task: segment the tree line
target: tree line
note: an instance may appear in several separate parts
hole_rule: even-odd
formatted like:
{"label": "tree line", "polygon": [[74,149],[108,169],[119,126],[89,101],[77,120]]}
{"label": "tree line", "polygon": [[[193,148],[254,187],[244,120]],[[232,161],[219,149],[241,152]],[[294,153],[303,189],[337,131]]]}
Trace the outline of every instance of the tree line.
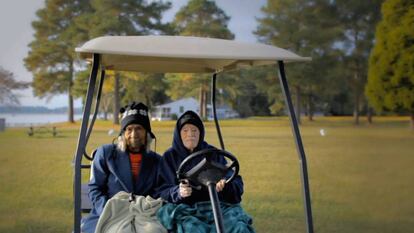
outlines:
{"label": "tree line", "polygon": [[[389,112],[410,115],[414,123],[414,64],[413,60],[414,38],[412,29],[414,4],[412,0],[373,0],[369,1],[345,0],[268,0],[261,10],[263,16],[257,19],[257,27],[253,32],[259,42],[277,46],[304,56],[312,57],[312,63],[287,64],[286,68],[293,95],[297,113],[304,113],[311,121],[315,113],[330,115],[353,115],[355,124],[359,123],[361,115],[366,115],[370,121],[372,114],[385,114]],[[68,93],[68,120],[73,122],[73,99],[85,96],[88,79],[88,65],[78,59],[74,49],[88,40],[99,36],[118,35],[179,35],[234,39],[234,34],[228,27],[230,17],[211,0],[190,0],[176,14],[172,22],[162,22],[162,16],[171,7],[171,3],[165,1],[125,0],[114,1],[94,0],[47,0],[45,7],[37,11],[37,19],[31,23],[35,30],[34,39],[29,45],[30,50],[23,62],[34,77],[32,85],[36,96],[45,97],[63,93]],[[188,96],[197,97],[200,102],[200,114],[204,116],[209,96],[209,76],[198,74],[157,74],[118,72],[107,72],[102,101],[102,112],[114,112],[114,124],[119,122],[116,112],[120,106],[134,100],[142,101],[151,107],[172,100]],[[286,111],[277,78],[276,66],[246,69],[219,74],[218,83],[219,93],[218,100],[220,104],[230,105],[244,117],[255,115],[283,115]]]}

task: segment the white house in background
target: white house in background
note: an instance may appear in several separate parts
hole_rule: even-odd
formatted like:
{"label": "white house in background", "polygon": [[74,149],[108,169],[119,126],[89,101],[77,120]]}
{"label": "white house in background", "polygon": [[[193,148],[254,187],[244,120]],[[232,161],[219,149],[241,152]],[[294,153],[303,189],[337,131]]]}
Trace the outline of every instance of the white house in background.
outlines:
{"label": "white house in background", "polygon": [[[151,115],[151,120],[156,121],[170,120],[175,117],[179,117],[186,111],[191,110],[195,112],[199,113],[199,105],[198,101],[194,98],[190,97],[191,98],[185,98],[175,101],[161,105],[154,106]],[[230,118],[234,118],[239,117],[239,114],[227,106],[217,107],[217,116],[219,119]],[[211,107],[211,105],[207,105],[207,115],[209,119],[213,118]]]}
{"label": "white house in background", "polygon": [[172,119],[174,115],[178,117],[185,112],[185,111],[190,110],[197,112],[199,108],[197,99],[192,98],[186,98],[168,103],[161,105],[154,106],[152,111],[151,114],[151,120],[161,121],[166,120],[170,120]]}

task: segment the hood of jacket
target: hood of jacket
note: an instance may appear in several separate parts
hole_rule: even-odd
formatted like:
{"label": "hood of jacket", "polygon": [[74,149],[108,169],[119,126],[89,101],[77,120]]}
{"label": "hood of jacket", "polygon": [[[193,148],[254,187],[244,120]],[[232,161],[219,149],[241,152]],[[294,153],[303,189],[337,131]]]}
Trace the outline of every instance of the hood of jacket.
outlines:
{"label": "hood of jacket", "polygon": [[198,115],[198,114],[192,111],[188,111],[183,114],[180,117],[177,121],[174,132],[173,136],[173,140],[172,147],[177,153],[180,156],[186,157],[190,154],[191,154],[189,150],[185,148],[185,147],[182,141],[180,134],[181,129],[185,123],[183,125],[183,118],[187,116],[189,116],[193,118],[198,121],[199,124],[197,126],[200,130],[200,135],[199,142],[197,146],[194,150],[193,153],[200,150],[207,148],[208,148],[208,144],[204,141],[205,133],[205,129],[201,119]]}

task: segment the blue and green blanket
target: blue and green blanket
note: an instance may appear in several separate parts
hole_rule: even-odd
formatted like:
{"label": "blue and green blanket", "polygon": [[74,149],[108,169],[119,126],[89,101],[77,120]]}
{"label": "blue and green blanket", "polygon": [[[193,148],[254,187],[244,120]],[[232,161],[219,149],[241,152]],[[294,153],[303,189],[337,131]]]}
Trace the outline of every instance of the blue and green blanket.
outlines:
{"label": "blue and green blanket", "polygon": [[[216,231],[212,209],[210,202],[199,202],[192,205],[167,203],[158,210],[157,215],[158,219],[161,223],[169,232],[184,233],[215,233]],[[244,212],[239,204],[220,203],[223,216],[223,222],[225,230],[225,233],[253,233],[255,232],[252,226],[252,218]]]}

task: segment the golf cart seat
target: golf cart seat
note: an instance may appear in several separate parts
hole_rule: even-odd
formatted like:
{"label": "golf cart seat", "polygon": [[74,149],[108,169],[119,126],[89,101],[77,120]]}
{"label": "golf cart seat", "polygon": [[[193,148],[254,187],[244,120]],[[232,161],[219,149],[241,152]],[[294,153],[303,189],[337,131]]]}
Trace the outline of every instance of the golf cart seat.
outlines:
{"label": "golf cart seat", "polygon": [[82,213],[89,213],[92,207],[92,204],[89,198],[88,193],[89,191],[88,184],[82,184],[81,187],[81,207]]}
{"label": "golf cart seat", "polygon": [[[87,183],[83,183],[82,185],[81,183],[81,209],[82,213],[89,213],[92,208],[92,204],[90,200],[88,195],[89,191],[89,188]],[[90,162],[91,163],[92,163],[93,159],[95,156],[97,149],[95,149],[92,153],[90,157],[89,156],[85,156]],[[91,164],[85,164],[86,165],[82,165],[81,169],[89,169],[91,168]]]}

